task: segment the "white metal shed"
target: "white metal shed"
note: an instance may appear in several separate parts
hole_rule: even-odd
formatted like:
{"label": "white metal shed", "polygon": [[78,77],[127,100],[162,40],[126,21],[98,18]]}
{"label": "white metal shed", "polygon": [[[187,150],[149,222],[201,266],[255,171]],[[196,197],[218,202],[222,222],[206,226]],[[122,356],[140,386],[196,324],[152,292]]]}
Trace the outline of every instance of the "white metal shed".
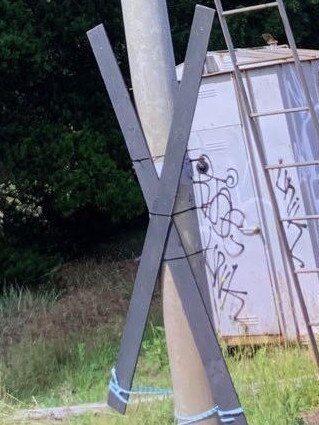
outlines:
{"label": "white metal shed", "polygon": [[[205,251],[209,284],[215,324],[221,335],[230,343],[238,337],[248,335],[261,340],[282,338],[295,339],[307,335],[295,292],[286,274],[274,223],[272,208],[262,176],[261,163],[258,172],[254,174],[246,144],[248,136],[243,125],[245,117],[241,110],[231,63],[228,52],[208,52],[189,144],[189,156],[193,164],[195,192],[203,247]],[[252,108],[264,112],[303,106],[303,100],[290,49],[285,46],[268,47],[237,50],[237,59],[243,73]],[[260,119],[260,131],[270,164],[289,163],[319,159],[319,145],[307,113],[299,112],[292,114],[265,116]],[[298,168],[272,171],[273,182],[282,216],[290,218],[299,215],[319,213],[319,167]],[[307,226],[305,222],[291,223],[287,230],[296,268],[319,268],[319,227],[315,221]],[[319,51],[309,50],[298,50],[317,111],[319,107]],[[319,276],[303,274],[301,281],[311,320],[319,324]],[[261,200],[256,194],[255,185],[257,178],[265,193]],[[177,69],[178,79],[182,77],[183,65],[179,65]]]}

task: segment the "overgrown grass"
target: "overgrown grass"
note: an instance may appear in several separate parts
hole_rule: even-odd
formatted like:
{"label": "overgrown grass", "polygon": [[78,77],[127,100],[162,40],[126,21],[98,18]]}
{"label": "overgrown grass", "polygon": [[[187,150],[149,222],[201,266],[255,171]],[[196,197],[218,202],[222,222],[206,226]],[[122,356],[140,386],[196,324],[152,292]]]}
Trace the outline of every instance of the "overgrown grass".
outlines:
{"label": "overgrown grass", "polygon": [[[38,341],[32,345],[22,345],[16,348],[11,362],[4,370],[5,376],[4,381],[7,391],[26,406],[55,406],[100,401],[105,397],[109,372],[115,360],[117,348],[114,344],[109,344],[104,331],[100,331],[85,341],[51,342]],[[250,425],[273,425],[300,424],[300,413],[319,405],[319,386],[314,366],[307,349],[294,347],[287,348],[269,347],[259,349],[252,357],[241,354],[231,356],[226,354],[227,361],[246,412]],[[169,386],[169,374],[163,331],[159,327],[150,329],[144,343],[143,351],[137,372],[137,385]],[[126,423],[167,424],[172,423],[172,401],[166,400],[131,406],[126,417],[122,418],[111,414],[99,419],[91,415],[69,421],[69,423],[94,424],[104,423],[117,425]]]}
{"label": "overgrown grass", "polygon": [[[16,334],[15,319],[20,317],[17,325],[23,328],[18,339],[7,347],[0,363],[0,421],[11,415],[13,409],[67,405],[101,401],[105,399],[110,370],[115,361],[122,324],[122,314],[120,310],[114,310],[115,317],[98,325],[98,313],[104,316],[100,306],[90,304],[97,303],[97,298],[90,295],[88,304],[79,303],[79,310],[90,307],[95,318],[90,327],[79,328],[61,326],[58,315],[65,314],[68,320],[78,320],[79,315],[76,309],[68,316],[69,294],[59,296],[53,292],[47,296],[26,291],[12,291],[4,294],[0,301],[0,318],[7,323],[11,321],[12,331]],[[273,346],[239,351],[229,354],[224,347],[226,359],[246,413],[250,425],[301,425],[300,414],[319,405],[319,383],[314,365],[309,352],[306,348]],[[170,387],[169,368],[163,329],[155,313],[152,324],[148,327],[143,344],[141,358],[137,369],[135,385]],[[152,425],[173,424],[173,402],[169,399],[154,402],[135,404],[129,407],[127,416],[121,417],[113,413],[97,416],[88,414],[65,422],[72,425],[118,425],[125,424],[134,425],[141,424]],[[39,327],[39,321],[44,320],[49,328],[56,326],[56,331],[46,334],[33,332],[35,324]],[[71,286],[75,298],[80,296],[80,291],[85,289]],[[7,340],[0,333],[0,344]],[[89,295],[86,281],[85,298]],[[103,292],[91,285],[93,291]],[[76,274],[74,281],[81,278]],[[61,303],[66,305],[67,309],[61,307]],[[106,300],[110,292],[105,292]],[[37,321],[29,320],[37,316]],[[110,290],[114,289],[110,283]]]}
{"label": "overgrown grass", "polygon": [[[19,408],[60,406],[100,401],[105,400],[107,383],[110,377],[110,371],[116,359],[117,345],[113,342],[109,342],[107,336],[109,328],[98,330],[84,339],[61,340],[48,342],[41,340],[32,343],[24,341],[10,351],[10,360],[2,365],[2,396],[4,401],[4,393],[11,395],[11,400],[7,397],[7,405],[3,404],[2,410],[6,417],[14,405]],[[138,366],[137,377],[137,385],[152,385],[169,386],[169,379],[168,364],[163,337],[163,331],[161,327],[150,327],[146,335],[142,350],[142,359]],[[170,423],[172,416],[172,400],[165,400],[155,404],[130,405],[128,415],[124,418],[114,414],[107,414],[107,423],[113,424],[128,423],[133,424],[144,423],[148,424]],[[103,420],[91,415],[87,415],[81,419],[77,418],[66,423],[96,424]],[[145,422],[140,421],[145,415]]]}
{"label": "overgrown grass", "polygon": [[319,385],[317,372],[308,350],[300,347],[280,347],[264,347],[257,350],[252,358],[237,356],[226,358],[232,375],[251,425],[270,424],[282,425],[287,424],[301,424],[300,417],[301,413],[319,405]]}
{"label": "overgrown grass", "polygon": [[58,292],[54,289],[43,291],[39,291],[35,293],[27,289],[21,288],[19,289],[11,287],[9,288],[4,288],[0,295],[0,358],[5,356],[9,346],[13,346],[18,341],[19,341],[24,330],[25,325],[31,321],[35,316],[40,315],[44,316],[56,302],[58,298]]}
{"label": "overgrown grass", "polygon": [[55,289],[48,290],[44,291],[32,292],[31,290],[23,288],[15,288],[11,286],[8,288],[5,287],[1,294],[0,299],[0,320],[8,317],[12,318],[24,312],[33,313],[39,310],[46,310],[51,307],[58,297],[58,294]]}

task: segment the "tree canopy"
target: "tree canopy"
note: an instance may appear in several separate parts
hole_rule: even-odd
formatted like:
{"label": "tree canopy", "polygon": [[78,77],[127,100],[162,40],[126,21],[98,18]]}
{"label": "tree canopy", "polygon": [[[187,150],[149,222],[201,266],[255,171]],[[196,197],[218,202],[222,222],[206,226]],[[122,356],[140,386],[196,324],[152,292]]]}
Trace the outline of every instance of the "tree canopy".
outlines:
{"label": "tree canopy", "polygon": [[[120,0],[0,0],[0,101],[1,133],[0,144],[1,162],[0,209],[1,213],[0,266],[2,277],[23,282],[37,280],[63,260],[85,253],[94,245],[105,240],[120,227],[137,220],[145,214],[145,207],[124,144],[86,37],[86,31],[102,21],[105,25],[126,79],[130,82],[120,4]],[[264,44],[261,35],[264,31],[273,33],[282,42],[286,42],[278,15],[273,10],[257,14],[239,15],[229,20],[236,46],[255,46]],[[319,48],[319,37],[316,26],[319,16],[319,0],[285,0],[298,45],[304,47]],[[183,59],[196,0],[169,0],[168,4],[177,64]],[[210,49],[220,49],[225,47],[216,19]],[[256,4],[251,0],[224,0],[225,9]],[[211,7],[212,1],[204,0],[198,2]]]}

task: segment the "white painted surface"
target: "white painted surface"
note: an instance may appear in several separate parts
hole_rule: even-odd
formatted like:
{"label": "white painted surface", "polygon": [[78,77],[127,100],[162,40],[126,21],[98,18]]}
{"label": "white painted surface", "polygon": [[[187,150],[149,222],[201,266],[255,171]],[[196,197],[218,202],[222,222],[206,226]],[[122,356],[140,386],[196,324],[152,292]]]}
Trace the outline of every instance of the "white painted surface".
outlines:
{"label": "white painted surface", "polygon": [[[209,83],[204,81],[202,85],[189,146],[191,159],[197,159],[203,155],[207,156],[207,160],[210,164],[207,175],[199,175],[194,161],[194,180],[198,206],[205,205],[199,213],[204,249],[207,249],[208,276],[216,322],[222,335],[229,336],[242,335],[246,333],[255,335],[280,333],[262,236],[258,231],[260,224],[252,181],[245,148],[244,136],[231,74],[217,76]],[[204,207],[209,202],[209,208]]]}

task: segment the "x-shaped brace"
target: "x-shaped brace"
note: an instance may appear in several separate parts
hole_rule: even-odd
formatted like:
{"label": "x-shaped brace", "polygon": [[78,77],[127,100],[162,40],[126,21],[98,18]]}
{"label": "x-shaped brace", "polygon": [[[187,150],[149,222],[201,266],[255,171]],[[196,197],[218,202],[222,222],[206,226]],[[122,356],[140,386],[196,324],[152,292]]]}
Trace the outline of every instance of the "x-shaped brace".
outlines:
{"label": "x-shaped brace", "polygon": [[[183,77],[175,104],[173,119],[160,180],[158,178],[142,129],[103,26],[99,25],[88,32],[88,36],[125,139],[147,204],[151,214],[150,222],[136,279],[127,319],[123,334],[116,367],[117,377],[121,387],[129,390],[131,387],[154,289],[165,250],[173,253],[176,260],[168,262],[191,329],[208,377],[209,383],[216,402],[223,409],[232,409],[240,403],[219,346],[211,319],[209,300],[207,296],[207,283],[197,268],[192,267],[188,257],[191,249],[183,239],[182,222],[172,220],[177,193],[197,99],[201,76],[214,14],[214,10],[201,6],[197,6],[186,56]],[[108,401],[110,405],[123,414],[127,405],[110,392]],[[237,425],[248,424],[243,413],[235,419]],[[200,274],[200,280],[194,278]]]}

